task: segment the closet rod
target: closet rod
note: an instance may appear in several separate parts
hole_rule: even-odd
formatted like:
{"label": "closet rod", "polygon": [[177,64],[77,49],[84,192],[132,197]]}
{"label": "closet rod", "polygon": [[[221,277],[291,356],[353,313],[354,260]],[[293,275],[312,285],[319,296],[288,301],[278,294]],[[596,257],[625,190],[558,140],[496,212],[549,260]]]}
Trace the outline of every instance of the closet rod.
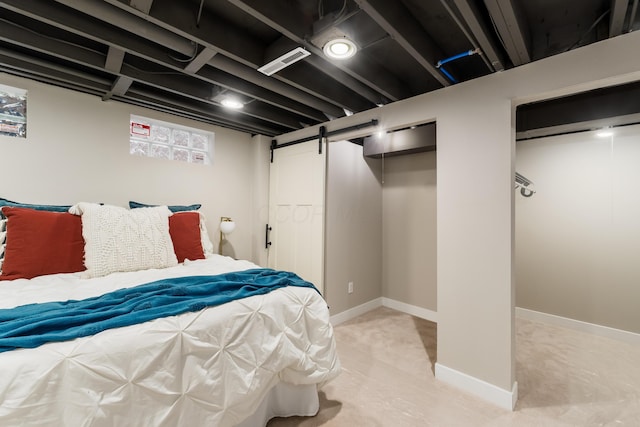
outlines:
{"label": "closet rod", "polygon": [[520,192],[522,196],[527,197],[531,197],[536,191],[528,186],[533,185],[533,182],[527,178],[515,171],[515,180],[516,184],[515,188],[520,187]]}
{"label": "closet rod", "polygon": [[515,174],[515,178],[516,182],[522,185],[527,186],[532,184],[534,183],[516,171]]}

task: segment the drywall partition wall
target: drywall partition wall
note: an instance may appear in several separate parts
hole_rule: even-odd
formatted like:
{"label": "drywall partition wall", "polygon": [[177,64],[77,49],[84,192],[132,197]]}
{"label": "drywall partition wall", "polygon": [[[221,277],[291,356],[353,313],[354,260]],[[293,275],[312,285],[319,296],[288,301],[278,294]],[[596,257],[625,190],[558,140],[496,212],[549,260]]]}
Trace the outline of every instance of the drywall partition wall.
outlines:
{"label": "drywall partition wall", "polygon": [[[207,218],[208,230],[217,251],[220,216],[230,216],[237,222],[237,228],[228,238],[236,257],[251,258],[252,220],[252,156],[250,135],[112,101],[103,102],[97,97],[0,73],[0,84],[28,89],[28,135],[26,140],[0,136],[0,156],[3,176],[0,182],[0,197],[27,202],[61,204],[88,201],[127,206],[129,199],[154,204],[183,204],[200,203]],[[215,132],[213,164],[209,166],[134,156],[129,154],[129,114],[139,115]]]}
{"label": "drywall partition wall", "polygon": [[436,152],[429,152],[385,158],[383,176],[383,296],[398,301],[437,312],[437,281],[436,232],[437,228],[436,215]]}
{"label": "drywall partition wall", "polygon": [[640,180],[640,125],[615,128],[613,137],[598,137],[595,131],[517,142],[517,169],[535,182],[537,193],[531,198],[516,198],[516,302],[519,307],[628,331],[640,333],[640,311],[637,306],[640,299],[640,269],[637,264],[640,251],[640,200],[637,196]]}
{"label": "drywall partition wall", "polygon": [[[510,407],[514,398],[515,374],[512,367],[514,353],[513,344],[512,297],[513,293],[511,277],[512,237],[513,170],[511,165],[513,140],[511,125],[511,103],[509,99],[495,98],[495,81],[501,76],[497,74],[485,79],[485,86],[473,85],[459,85],[442,107],[438,120],[437,182],[438,276],[438,361],[436,367],[436,377],[468,388],[468,376],[479,379],[480,383],[473,381],[477,394],[485,396],[497,395],[492,399],[504,407]],[[487,358],[495,358],[491,363]]]}
{"label": "drywall partition wall", "polygon": [[[325,257],[325,293],[332,316],[382,296],[381,282],[382,270],[382,192],[380,180],[380,160],[363,158],[362,147],[346,141],[328,143],[328,156],[326,198]],[[353,293],[348,293],[348,282],[353,282]]]}
{"label": "drywall partition wall", "polygon": [[[436,377],[467,390],[506,408],[514,406],[517,395],[515,368],[513,235],[515,136],[515,105],[624,82],[640,80],[640,55],[636,54],[640,41],[640,32],[633,32],[512,69],[455,85],[389,105],[325,123],[328,132],[378,118],[381,127],[395,129],[428,121],[437,121],[437,257],[438,361],[436,367]],[[279,144],[318,133],[317,126],[280,136]],[[366,131],[343,136],[347,138],[364,135]]]}

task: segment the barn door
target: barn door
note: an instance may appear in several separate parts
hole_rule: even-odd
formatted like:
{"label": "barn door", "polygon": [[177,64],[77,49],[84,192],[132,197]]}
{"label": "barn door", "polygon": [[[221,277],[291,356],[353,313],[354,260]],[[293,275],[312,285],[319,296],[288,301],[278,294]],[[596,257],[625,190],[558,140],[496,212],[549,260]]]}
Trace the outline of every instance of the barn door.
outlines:
{"label": "barn door", "polygon": [[323,293],[324,257],[324,214],[326,155],[326,143],[322,142],[323,148],[320,155],[318,140],[275,149],[270,170],[269,231],[269,239],[271,243],[269,247],[268,264],[270,268],[290,271],[294,272],[304,279],[313,283]]}

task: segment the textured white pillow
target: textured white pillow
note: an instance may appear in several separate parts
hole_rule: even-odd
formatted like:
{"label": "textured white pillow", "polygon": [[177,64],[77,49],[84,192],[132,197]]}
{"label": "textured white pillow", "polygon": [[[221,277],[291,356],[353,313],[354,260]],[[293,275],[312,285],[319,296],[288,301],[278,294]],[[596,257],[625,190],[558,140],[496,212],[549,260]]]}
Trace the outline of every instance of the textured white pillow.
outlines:
{"label": "textured white pillow", "polygon": [[205,254],[209,253],[210,254],[214,252],[214,246],[209,237],[205,222],[206,218],[202,212],[198,211],[200,219],[199,223],[201,238],[201,243]]}
{"label": "textured white pillow", "polygon": [[85,243],[85,260],[86,274],[90,277],[99,277],[115,272],[134,271],[155,268],[162,268],[177,265],[177,260],[169,232],[168,217],[172,214],[166,206],[153,207],[130,210],[121,207],[88,203],[78,203],[70,208],[70,213],[82,216],[82,232]]}

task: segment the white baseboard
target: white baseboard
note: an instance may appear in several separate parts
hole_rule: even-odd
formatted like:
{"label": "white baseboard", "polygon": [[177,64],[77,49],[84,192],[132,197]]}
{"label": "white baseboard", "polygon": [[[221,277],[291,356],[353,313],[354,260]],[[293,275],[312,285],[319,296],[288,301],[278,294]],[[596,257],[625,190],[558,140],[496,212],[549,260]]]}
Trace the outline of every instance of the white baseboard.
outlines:
{"label": "white baseboard", "polygon": [[407,314],[437,323],[437,312],[427,309],[395,300],[386,297],[382,297],[382,305],[389,308],[406,313]]}
{"label": "white baseboard", "polygon": [[[512,411],[517,400],[517,382],[514,383],[511,391],[504,390],[494,385],[471,376],[452,369],[440,364],[436,363],[435,368],[436,378],[490,402],[502,408]],[[437,312],[384,297],[380,297],[330,317],[332,325],[334,326],[352,319],[367,312],[382,306],[386,307],[437,323]]]}
{"label": "white baseboard", "polygon": [[437,323],[437,312],[420,307],[404,303],[399,301],[384,297],[380,297],[332,316],[331,316],[330,320],[333,326],[343,323],[367,312],[382,306],[390,308],[417,317]]}
{"label": "white baseboard", "polygon": [[382,306],[382,298],[380,297],[360,305],[339,313],[330,317],[330,321],[333,326],[343,323],[367,312]]}
{"label": "white baseboard", "polygon": [[528,320],[536,321],[583,332],[633,344],[640,345],[640,334],[632,332],[590,323],[550,314],[522,308],[516,307],[515,311],[516,317]]}
{"label": "white baseboard", "polygon": [[479,379],[450,368],[436,362],[435,367],[435,377],[439,380],[470,393],[506,410],[513,411],[517,400],[517,382],[514,382],[511,391],[503,389]]}

